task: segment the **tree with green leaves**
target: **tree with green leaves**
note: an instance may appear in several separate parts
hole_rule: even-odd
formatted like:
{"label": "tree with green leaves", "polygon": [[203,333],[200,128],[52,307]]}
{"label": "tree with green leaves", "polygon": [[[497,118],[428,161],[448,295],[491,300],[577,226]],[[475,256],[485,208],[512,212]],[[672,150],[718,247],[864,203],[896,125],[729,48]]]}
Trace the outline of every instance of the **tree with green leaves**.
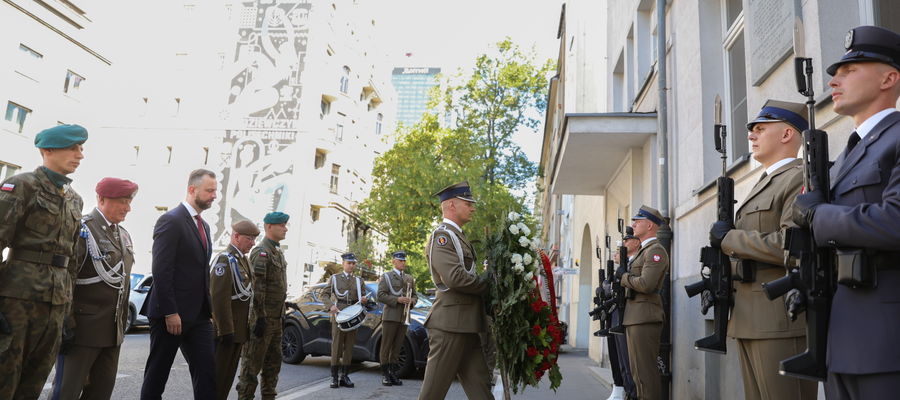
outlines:
{"label": "tree with green leaves", "polygon": [[468,180],[478,201],[474,218],[466,227],[467,235],[476,247],[476,251],[483,256],[485,239],[490,231],[503,230],[503,221],[509,211],[521,212],[526,209],[524,196],[517,195],[535,175],[536,166],[528,160],[511,136],[521,129],[536,129],[539,123],[535,116],[542,115],[546,106],[547,76],[554,66],[551,60],[536,66],[534,52],[526,53],[507,39],[496,45],[496,54],[478,56],[474,70],[470,76],[459,75],[444,82],[441,90],[435,89],[431,103],[434,109],[452,113],[453,119],[451,126],[441,126],[437,111],[425,113],[420,121],[412,126],[399,128],[395,146],[376,159],[373,171],[373,189],[360,208],[365,219],[388,236],[390,251],[404,249],[408,254],[408,268],[416,276],[419,290],[433,286],[424,255],[424,246],[429,234],[440,220],[439,202],[434,193],[451,184],[464,180]]}

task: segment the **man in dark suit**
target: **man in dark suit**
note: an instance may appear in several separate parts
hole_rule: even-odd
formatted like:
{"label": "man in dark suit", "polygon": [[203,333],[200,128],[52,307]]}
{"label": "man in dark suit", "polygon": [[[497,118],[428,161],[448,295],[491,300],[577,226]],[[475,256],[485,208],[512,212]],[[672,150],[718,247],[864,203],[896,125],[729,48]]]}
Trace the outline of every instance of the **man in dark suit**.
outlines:
{"label": "man in dark suit", "polygon": [[[829,325],[826,394],[829,399],[876,399],[895,398],[900,390],[900,347],[896,346],[900,325],[900,241],[900,128],[900,113],[895,109],[900,92],[900,35],[879,27],[864,26],[851,29],[845,40],[846,54],[828,69],[834,112],[853,118],[856,129],[850,136],[847,146],[838,156],[830,171],[832,199],[828,205],[821,191],[815,190],[798,196],[795,202],[793,219],[799,226],[812,228],[817,245],[837,248],[837,289],[833,299]],[[870,279],[857,279],[868,275]]]}
{"label": "man in dark suit", "polygon": [[215,395],[214,334],[211,317],[208,263],[211,257],[211,245],[209,226],[200,216],[200,212],[209,208],[216,197],[217,185],[215,174],[210,170],[198,169],[190,174],[186,200],[159,218],[154,229],[152,252],[152,268],[154,284],[142,311],[150,320],[150,353],[147,360],[141,394],[141,399],[160,399],[177,351],[180,347],[189,365],[195,399],[213,399]]}

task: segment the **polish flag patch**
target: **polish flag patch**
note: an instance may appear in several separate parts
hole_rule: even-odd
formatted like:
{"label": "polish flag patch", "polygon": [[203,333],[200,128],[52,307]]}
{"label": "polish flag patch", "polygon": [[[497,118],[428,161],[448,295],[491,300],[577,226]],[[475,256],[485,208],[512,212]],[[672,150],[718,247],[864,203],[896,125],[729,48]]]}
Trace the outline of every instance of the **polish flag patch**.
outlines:
{"label": "polish flag patch", "polygon": [[0,185],[0,190],[7,192],[11,192],[14,190],[15,186],[15,185],[10,183],[6,183],[1,186]]}
{"label": "polish flag patch", "polygon": [[655,262],[659,262],[661,260],[661,256],[659,255],[653,255],[653,261]]}
{"label": "polish flag patch", "polygon": [[260,252],[259,255],[265,257],[267,257],[268,256],[266,252]]}

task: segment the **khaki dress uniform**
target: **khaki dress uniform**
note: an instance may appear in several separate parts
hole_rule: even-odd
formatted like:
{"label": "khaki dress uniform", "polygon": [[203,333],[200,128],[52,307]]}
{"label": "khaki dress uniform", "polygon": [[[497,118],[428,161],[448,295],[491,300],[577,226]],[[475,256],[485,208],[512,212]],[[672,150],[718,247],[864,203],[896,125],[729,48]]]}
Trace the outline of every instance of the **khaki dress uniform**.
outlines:
{"label": "khaki dress uniform", "polygon": [[[409,288],[412,301],[409,307],[414,307],[418,299],[415,289],[415,284],[413,276],[397,269],[384,274],[379,283],[377,296],[378,302],[384,304],[382,315],[382,335],[379,361],[383,365],[393,365],[396,370],[399,357],[408,326],[404,324],[405,320],[404,312],[406,305],[397,302],[398,297],[405,297]],[[409,353],[408,357],[413,356]]]}
{"label": "khaki dress uniform", "polygon": [[253,324],[259,318],[264,318],[265,330],[262,337],[251,336],[242,351],[241,373],[237,389],[240,399],[253,399],[257,384],[257,374],[261,374],[261,393],[263,399],[273,399],[276,395],[276,388],[282,362],[282,320],[284,313],[287,286],[286,279],[286,263],[279,244],[265,237],[260,244],[251,251],[250,260],[254,272],[253,283],[253,298],[250,320]]}
{"label": "khaki dress uniform", "polygon": [[493,399],[490,388],[490,376],[484,356],[480,334],[485,331],[485,311],[481,295],[489,291],[489,282],[476,276],[474,248],[460,229],[445,220],[432,233],[425,250],[433,280],[437,289],[435,301],[426,319],[425,326],[428,332],[429,352],[425,374],[419,400],[444,399],[454,378],[458,378],[469,399]]}
{"label": "khaki dress uniform", "polygon": [[669,266],[669,257],[665,249],[655,237],[648,242],[645,242],[630,264],[629,271],[622,275],[621,284],[630,290],[623,318],[623,324],[626,329],[626,339],[631,372],[639,399],[659,399],[661,395],[661,378],[657,363],[660,345],[662,326],[665,317],[659,292]]}
{"label": "khaki dress uniform", "polygon": [[5,316],[9,330],[5,333],[0,326],[0,398],[36,398],[40,394],[55,360],[59,348],[64,318],[68,311],[72,300],[72,280],[68,269],[75,269],[74,247],[80,231],[82,199],[69,185],[71,180],[44,167],[38,167],[35,171],[12,176],[0,185],[0,249],[9,248],[8,258],[0,264],[0,312]]}
{"label": "khaki dress uniform", "polygon": [[[342,272],[332,275],[329,281],[329,293],[323,300],[328,310],[333,305],[342,310],[359,302],[360,296],[367,297],[368,290],[362,279],[354,275]],[[335,314],[332,318],[331,366],[349,366],[352,362],[352,354],[355,342],[357,330],[341,331],[338,327]]]}
{"label": "khaki dress uniform", "polygon": [[[216,345],[215,359],[216,363],[216,398],[226,399],[232,386],[244,343],[248,340],[250,335],[249,318],[251,302],[253,296],[252,285],[253,281],[249,263],[245,255],[233,245],[229,245],[228,249],[218,254],[210,271],[210,283],[212,315],[219,340]],[[228,335],[232,335],[233,340],[227,341],[222,339]]]}
{"label": "khaki dress uniform", "polygon": [[109,399],[114,388],[120,350],[124,337],[129,302],[130,274],[135,259],[131,237],[125,229],[117,225],[110,225],[97,208],[82,219],[84,236],[77,243],[76,253],[77,269],[72,271],[75,276],[74,296],[69,324],[74,324],[74,337],[71,347],[65,355],[60,354],[57,363],[53,390],[57,399]]}
{"label": "khaki dress uniform", "polygon": [[731,257],[734,271],[746,269],[740,265],[748,263],[756,275],[751,282],[734,281],[734,304],[728,326],[728,335],[737,339],[746,399],[815,399],[817,395],[817,382],[782,376],[778,373],[779,361],[801,353],[806,349],[806,326],[804,317],[792,322],[786,312],[783,301],[769,301],[760,285],[785,276],[783,241],[784,229],[795,226],[791,220],[792,205],[802,186],[802,162],[798,159],[784,165],[762,178],[753,188],[736,213],[735,226],[724,238],[721,245],[722,250]]}

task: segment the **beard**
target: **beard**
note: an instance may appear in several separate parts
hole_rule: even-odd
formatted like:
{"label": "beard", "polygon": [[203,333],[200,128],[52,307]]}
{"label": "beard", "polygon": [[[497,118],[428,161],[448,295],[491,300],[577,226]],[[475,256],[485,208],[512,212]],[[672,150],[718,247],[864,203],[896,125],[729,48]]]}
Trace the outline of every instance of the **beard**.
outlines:
{"label": "beard", "polygon": [[201,200],[199,196],[195,197],[195,202],[198,208],[202,210],[206,210],[210,208],[214,200],[215,199],[210,199],[205,201]]}

